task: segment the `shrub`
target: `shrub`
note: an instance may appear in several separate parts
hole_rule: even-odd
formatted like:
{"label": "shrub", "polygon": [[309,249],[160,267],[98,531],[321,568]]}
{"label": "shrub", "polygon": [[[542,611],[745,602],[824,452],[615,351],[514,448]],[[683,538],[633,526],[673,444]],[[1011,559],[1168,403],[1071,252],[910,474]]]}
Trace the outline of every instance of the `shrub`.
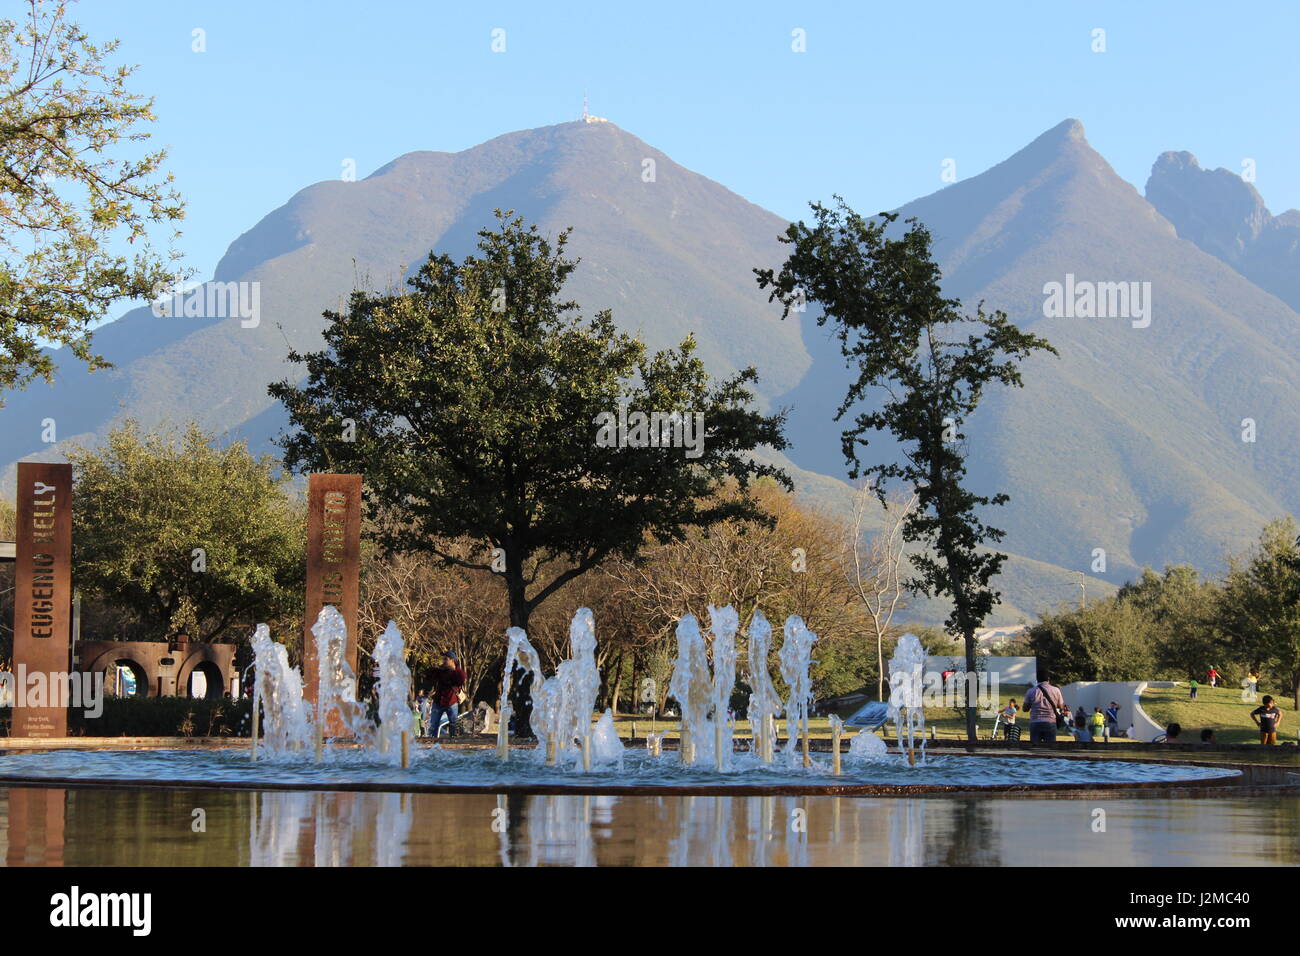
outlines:
{"label": "shrub", "polygon": [[[197,737],[246,736],[250,729],[251,702],[248,698],[210,700],[170,697],[105,697],[101,716],[91,719],[81,709],[69,710],[68,731],[70,736],[106,737],[125,736]],[[8,736],[11,724],[12,709],[0,707],[0,733]]]}

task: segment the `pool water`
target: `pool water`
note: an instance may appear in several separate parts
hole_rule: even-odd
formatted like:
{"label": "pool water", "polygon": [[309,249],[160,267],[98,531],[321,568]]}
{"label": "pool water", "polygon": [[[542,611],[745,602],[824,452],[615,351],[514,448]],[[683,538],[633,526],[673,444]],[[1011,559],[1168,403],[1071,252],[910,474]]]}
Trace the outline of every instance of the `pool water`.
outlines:
{"label": "pool water", "polygon": [[63,751],[0,754],[0,777],[70,781],[95,780],[151,780],[200,784],[329,785],[373,784],[396,789],[424,786],[510,787],[537,785],[608,789],[679,786],[714,787],[833,785],[938,786],[1077,785],[1190,782],[1203,783],[1239,775],[1235,770],[1176,763],[1167,764],[1054,757],[978,756],[935,752],[913,768],[897,753],[879,762],[855,762],[845,756],[842,776],[833,776],[828,754],[814,754],[812,768],[781,755],[769,765],[748,754],[734,754],[733,769],[722,773],[709,766],[683,766],[675,751],[656,757],[642,749],[626,750],[621,769],[613,765],[596,766],[586,773],[571,764],[546,768],[541,751],[512,749],[510,762],[501,763],[493,749],[416,748],[409,770],[381,762],[365,751],[341,748],[328,751],[326,761],[316,764],[311,752],[253,762],[246,748],[118,751]]}
{"label": "pool water", "polygon": [[467,865],[490,866],[563,865],[822,866],[1046,865],[1199,866],[1300,864],[1300,797],[1281,794],[1217,796],[1213,799],[1160,796],[1059,796],[1049,800],[997,795],[953,797],[615,796],[319,792],[307,791],[155,790],[0,787],[0,860],[8,865],[273,866]]}

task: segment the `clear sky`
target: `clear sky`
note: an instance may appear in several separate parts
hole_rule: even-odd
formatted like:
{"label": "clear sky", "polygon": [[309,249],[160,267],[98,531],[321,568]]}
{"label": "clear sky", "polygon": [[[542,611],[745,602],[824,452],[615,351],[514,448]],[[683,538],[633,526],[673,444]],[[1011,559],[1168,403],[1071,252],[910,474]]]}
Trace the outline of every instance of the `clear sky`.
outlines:
{"label": "clear sky", "polygon": [[[499,134],[578,118],[585,89],[593,111],[763,207],[787,217],[801,216],[808,200],[841,193],[862,212],[891,208],[939,188],[945,158],[964,179],[1003,159],[1068,116],[1083,121],[1091,144],[1140,190],[1158,153],[1188,149],[1208,168],[1254,162],[1258,187],[1274,214],[1300,205],[1299,2],[1118,2],[742,2],[453,3],[394,0],[82,0],[72,14],[95,38],[120,38],[119,60],[140,65],[133,87],[156,98],[155,142],[170,148],[170,166],[189,205],[181,247],[200,278],[207,278],[228,244],[298,190],[316,181],[340,177],[345,159],[354,159],[359,179],[406,151],[465,149]],[[505,52],[492,51],[495,29],[504,30]],[[794,52],[794,30],[804,30],[806,52]],[[193,52],[194,29],[202,29],[206,52]],[[1094,52],[1097,29],[1104,30],[1104,52]]]}

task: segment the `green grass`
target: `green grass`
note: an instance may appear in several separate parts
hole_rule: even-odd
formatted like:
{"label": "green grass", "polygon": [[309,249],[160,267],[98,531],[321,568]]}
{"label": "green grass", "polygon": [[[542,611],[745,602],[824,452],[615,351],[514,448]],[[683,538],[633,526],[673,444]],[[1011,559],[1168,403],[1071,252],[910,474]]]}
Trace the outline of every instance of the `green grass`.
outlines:
{"label": "green grass", "polygon": [[[1215,726],[1217,742],[1221,744],[1258,743],[1258,736],[1247,715],[1257,704],[1245,705],[1240,700],[1240,690],[1200,688],[1198,701],[1186,702],[1188,688],[1151,688],[1143,698],[1143,707],[1153,720],[1177,720],[1184,726],[1184,735],[1190,743],[1199,739],[1199,730],[1205,726]],[[965,740],[964,712],[956,708],[926,708],[927,737],[932,726],[938,739]],[[1234,762],[1300,765],[1300,755],[1295,747],[1260,748],[1254,751],[1234,752],[1227,758]],[[649,719],[624,715],[616,719],[617,732],[625,739],[631,736],[632,724],[636,724],[636,735],[641,738],[652,729]],[[1151,748],[1152,755],[1164,760],[1204,760],[1207,755],[1195,749],[1172,750],[1156,746]],[[823,717],[809,719],[810,738],[828,739],[830,735],[829,720]],[[653,726],[655,731],[676,739],[681,721],[658,719]],[[1005,685],[999,688],[1000,704],[1013,697],[1022,702],[1027,687]],[[1281,739],[1294,741],[1296,730],[1295,716],[1286,710]],[[993,720],[992,716],[980,716],[978,720],[979,739],[988,739]],[[735,732],[736,739],[746,739],[752,734],[748,721],[737,721]],[[1116,747],[1114,755],[1127,758],[1141,757],[1142,753]],[[1027,734],[1027,719],[1022,710],[1018,722],[1023,734]],[[893,741],[892,723],[879,733],[887,740]],[[858,728],[845,728],[845,738],[858,734]],[[780,735],[785,735],[785,722],[781,720],[778,727]],[[1059,739],[1070,740],[1068,732],[1060,732]],[[1223,720],[1220,725],[1211,721],[1216,718]]]}
{"label": "green grass", "polygon": [[[927,737],[932,727],[938,739],[966,739],[964,710],[957,708],[927,707],[925,712]],[[631,723],[636,722],[636,736],[643,736],[653,728],[648,718],[623,715],[616,719],[616,725],[619,735],[625,738],[631,736]],[[830,738],[829,718],[821,717],[809,719],[809,734],[811,738]],[[1002,685],[999,689],[999,706],[1004,705],[1007,699],[1014,697],[1018,703],[1023,701],[1027,686]],[[653,730],[660,733],[668,732],[670,737],[676,737],[680,723],[679,719],[665,720],[661,718],[655,722]],[[990,712],[986,717],[982,711],[977,721],[979,739],[989,739],[994,719]],[[748,721],[738,720],[735,732],[737,737],[750,737],[751,731]],[[1027,719],[1023,715],[1017,720],[1023,732],[1027,733]],[[858,707],[852,707],[840,713],[841,718],[848,718]],[[845,736],[850,737],[858,733],[858,728],[845,728]],[[785,736],[785,722],[782,718],[778,723],[779,734]],[[887,726],[890,733],[883,735],[892,740],[892,724]]]}
{"label": "green grass", "polygon": [[[1230,744],[1259,743],[1258,731],[1249,715],[1260,703],[1243,701],[1240,687],[1198,687],[1198,699],[1190,700],[1188,685],[1184,684],[1176,687],[1149,687],[1142,697],[1142,706],[1151,719],[1162,726],[1177,721],[1183,728],[1182,738],[1190,742],[1198,742],[1201,729],[1213,728],[1217,743]],[[1295,741],[1298,726],[1295,714],[1287,710],[1285,703],[1279,700],[1278,705],[1284,712],[1278,741]]]}

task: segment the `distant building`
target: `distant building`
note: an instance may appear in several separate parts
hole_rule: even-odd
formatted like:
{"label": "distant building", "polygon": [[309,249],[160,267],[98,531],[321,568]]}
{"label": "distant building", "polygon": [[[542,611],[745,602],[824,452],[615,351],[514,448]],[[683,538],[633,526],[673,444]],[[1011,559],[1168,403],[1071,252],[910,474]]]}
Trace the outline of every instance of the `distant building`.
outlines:
{"label": "distant building", "polygon": [[1029,629],[1028,624],[1020,624],[1014,626],[981,628],[976,630],[976,644],[979,651],[990,653],[1008,643],[1017,642],[1025,638]]}
{"label": "distant building", "polygon": [[608,119],[590,114],[588,110],[586,95],[584,97],[583,109],[581,119],[585,123],[606,123],[610,122]]}

